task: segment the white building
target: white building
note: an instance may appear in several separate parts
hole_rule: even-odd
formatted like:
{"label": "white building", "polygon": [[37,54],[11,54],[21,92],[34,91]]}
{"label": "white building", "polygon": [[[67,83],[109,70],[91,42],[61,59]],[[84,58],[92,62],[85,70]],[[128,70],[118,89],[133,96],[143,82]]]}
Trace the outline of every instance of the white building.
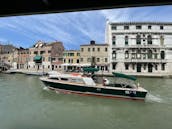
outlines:
{"label": "white building", "polygon": [[110,60],[110,71],[122,72],[127,73],[144,73],[148,74],[151,73],[151,74],[155,73],[162,74],[162,73],[167,74],[172,74],[172,23],[162,22],[132,22],[116,23],[107,21],[106,26],[105,39],[106,41],[109,45],[109,49],[108,53]]}

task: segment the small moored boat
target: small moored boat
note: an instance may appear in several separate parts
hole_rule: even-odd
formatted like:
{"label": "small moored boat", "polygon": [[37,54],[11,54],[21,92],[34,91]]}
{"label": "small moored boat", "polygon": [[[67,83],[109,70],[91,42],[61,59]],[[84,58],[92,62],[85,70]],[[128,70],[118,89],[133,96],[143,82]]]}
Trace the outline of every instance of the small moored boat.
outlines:
{"label": "small moored boat", "polygon": [[[70,74],[65,74],[61,73],[55,74],[49,74],[51,75],[45,77],[41,77],[40,79],[49,89],[56,90],[60,92],[67,93],[72,93],[85,95],[89,95],[105,97],[114,98],[123,98],[140,100],[144,100],[148,91],[143,88],[138,85],[140,84],[136,84],[136,78],[132,76],[127,75],[120,73],[114,73],[113,71],[114,78],[110,80],[107,78],[103,77],[103,79],[102,83],[98,83],[94,80],[93,76],[91,76],[83,74],[76,73]],[[88,72],[87,69],[84,71]]]}

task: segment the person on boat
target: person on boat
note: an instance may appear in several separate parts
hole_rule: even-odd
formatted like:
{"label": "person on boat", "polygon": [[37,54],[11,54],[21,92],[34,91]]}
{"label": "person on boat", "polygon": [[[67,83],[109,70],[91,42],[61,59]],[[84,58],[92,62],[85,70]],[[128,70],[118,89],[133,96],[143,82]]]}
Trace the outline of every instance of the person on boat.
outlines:
{"label": "person on boat", "polygon": [[107,78],[103,77],[103,85],[106,86],[110,84],[109,80]]}

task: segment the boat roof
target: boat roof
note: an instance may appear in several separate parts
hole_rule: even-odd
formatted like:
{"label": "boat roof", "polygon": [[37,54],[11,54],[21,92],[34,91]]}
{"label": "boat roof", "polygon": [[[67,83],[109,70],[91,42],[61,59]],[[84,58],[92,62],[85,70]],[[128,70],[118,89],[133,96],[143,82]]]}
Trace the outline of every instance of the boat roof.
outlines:
{"label": "boat roof", "polygon": [[135,81],[137,80],[137,78],[131,75],[127,75],[122,73],[112,72],[112,73],[115,77],[124,78]]}
{"label": "boat roof", "polygon": [[68,78],[72,77],[77,78],[81,78],[82,76],[82,74],[76,73],[72,73],[70,74],[50,74],[49,77],[58,77],[62,78],[63,77]]}

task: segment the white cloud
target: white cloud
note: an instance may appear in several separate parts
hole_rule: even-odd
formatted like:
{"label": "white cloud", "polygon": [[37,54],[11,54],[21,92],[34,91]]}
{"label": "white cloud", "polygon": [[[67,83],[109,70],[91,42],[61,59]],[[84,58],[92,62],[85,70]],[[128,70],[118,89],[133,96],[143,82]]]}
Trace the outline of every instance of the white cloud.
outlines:
{"label": "white cloud", "polygon": [[[84,43],[89,43],[89,40],[94,40],[102,44],[104,41],[105,22],[107,18],[111,21],[116,22],[121,22],[130,21],[128,22],[137,21],[163,21],[172,19],[172,17],[170,13],[172,10],[171,6],[154,7],[149,7],[127,8],[116,9],[100,10],[92,11],[72,12],[68,13],[50,14],[35,15],[23,16],[14,17],[0,18],[0,33],[3,33],[5,31],[9,32],[9,35],[5,35],[5,40],[8,36],[10,40],[16,38],[14,39],[26,38],[26,40],[33,41],[33,43],[37,40],[53,41],[54,40],[62,41],[66,46],[66,48],[74,48]],[[14,37],[14,33],[20,36],[21,37]],[[2,35],[1,36],[3,39]]]}

